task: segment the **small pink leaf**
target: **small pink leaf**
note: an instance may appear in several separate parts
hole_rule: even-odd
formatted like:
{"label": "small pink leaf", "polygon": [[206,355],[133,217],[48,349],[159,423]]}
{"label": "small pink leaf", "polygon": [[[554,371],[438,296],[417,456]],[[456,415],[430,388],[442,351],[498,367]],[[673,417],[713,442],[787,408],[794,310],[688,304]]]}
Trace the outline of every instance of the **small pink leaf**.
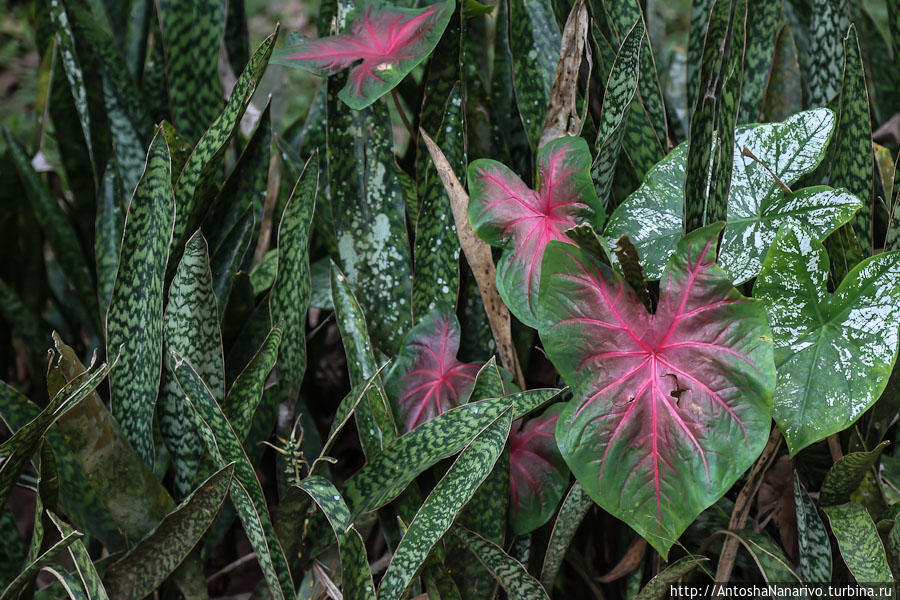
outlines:
{"label": "small pink leaf", "polygon": [[353,109],[362,109],[395,87],[407,74],[427,57],[437,44],[453,13],[454,0],[446,1],[419,9],[411,9],[370,4],[353,20],[346,33],[319,39],[310,39],[298,34],[291,34],[285,47],[274,50],[271,62],[302,69],[319,75],[328,76],[355,65],[338,97]]}
{"label": "small pink leaf", "polygon": [[517,535],[525,535],[547,522],[556,510],[569,482],[569,470],[557,446],[554,432],[562,404],[556,404],[547,409],[541,416],[531,419],[520,429],[521,422],[514,423],[509,439],[510,457],[510,521],[513,532]]}
{"label": "small pink leaf", "polygon": [[541,339],[550,358],[575,395],[560,415],[555,432],[560,450],[582,486],[604,509],[628,523],[666,557],[669,548],[698,514],[722,496],[759,455],[769,435],[775,372],[771,334],[762,304],[741,296],[715,262],[717,237],[722,227],[719,223],[685,236],[663,273],[657,312],[650,315],[631,288],[608,265],[600,264],[574,246],[554,243],[546,251],[541,292]]}
{"label": "small pink leaf", "polygon": [[585,218],[602,216],[590,174],[591,157],[586,142],[580,138],[561,138],[542,147],[538,154],[539,188],[533,191],[507,167],[493,160],[481,159],[471,163],[468,170],[468,181],[470,197],[469,218],[475,232],[489,244],[506,247],[497,270],[497,287],[502,299],[519,320],[531,326],[537,325],[537,299],[540,281],[541,264],[545,248],[550,241],[572,242],[563,233]]}
{"label": "small pink leaf", "polygon": [[460,325],[454,313],[449,309],[436,308],[408,332],[401,350],[387,378],[386,389],[394,404],[395,412],[408,431],[442,413],[467,401],[472,392],[480,365],[462,363],[456,357],[460,340]]}

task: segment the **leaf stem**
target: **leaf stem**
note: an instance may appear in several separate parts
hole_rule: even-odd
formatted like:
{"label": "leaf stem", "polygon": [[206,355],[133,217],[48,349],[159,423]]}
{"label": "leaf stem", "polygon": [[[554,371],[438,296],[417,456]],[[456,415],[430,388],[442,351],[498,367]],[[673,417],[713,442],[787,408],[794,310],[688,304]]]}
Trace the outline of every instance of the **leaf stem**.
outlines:
{"label": "leaf stem", "polygon": [[391,96],[394,102],[396,109],[400,116],[402,121],[408,132],[411,138],[411,141],[415,144],[417,141],[417,135],[406,115],[404,110],[401,104],[395,88],[391,90]]}

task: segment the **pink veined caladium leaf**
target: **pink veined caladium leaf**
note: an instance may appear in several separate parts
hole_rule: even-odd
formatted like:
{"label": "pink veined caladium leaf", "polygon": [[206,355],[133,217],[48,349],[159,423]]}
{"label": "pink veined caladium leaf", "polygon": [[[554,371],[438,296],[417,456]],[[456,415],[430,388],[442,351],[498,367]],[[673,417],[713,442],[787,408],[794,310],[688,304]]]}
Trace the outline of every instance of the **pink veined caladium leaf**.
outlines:
{"label": "pink veined caladium leaf", "polygon": [[548,243],[553,240],[572,243],[564,232],[587,218],[602,219],[603,215],[590,175],[591,156],[585,141],[580,138],[560,138],[542,147],[538,155],[539,188],[531,190],[519,177],[503,164],[486,158],[473,161],[468,167],[468,182],[470,198],[468,213],[473,230],[490,245],[506,246],[497,268],[497,287],[501,298],[519,320],[532,327],[537,327],[537,303],[543,254]]}
{"label": "pink veined caladium leaf", "polygon": [[547,409],[542,415],[531,419],[520,428],[521,423],[514,423],[509,438],[510,460],[510,522],[512,531],[517,535],[527,534],[546,523],[555,512],[569,483],[569,470],[557,446],[555,435],[556,423],[563,404],[556,404]]}
{"label": "pink veined caladium leaf", "polygon": [[302,69],[323,76],[331,75],[354,65],[346,83],[337,96],[350,107],[357,110],[364,108],[395,87],[404,77],[430,54],[440,39],[452,15],[455,4],[453,0],[446,1],[419,9],[410,9],[372,3],[360,9],[344,34],[318,39],[311,39],[299,34],[290,34],[285,46],[274,51],[270,62]]}
{"label": "pink veined caladium leaf", "polygon": [[400,352],[386,379],[385,387],[393,403],[396,415],[402,421],[404,430],[408,431],[442,413],[467,401],[472,392],[480,365],[461,363],[456,357],[460,341],[460,326],[456,316],[450,309],[438,307],[432,311],[407,333]]}
{"label": "pink veined caladium leaf", "polygon": [[721,497],[760,454],[769,435],[775,374],[771,333],[762,304],[741,296],[715,262],[717,240],[723,224],[715,224],[694,232],[682,239],[662,275],[657,313],[649,314],[637,296],[616,272],[572,246],[554,243],[546,250],[541,291],[541,339],[550,358],[575,395],[559,416],[556,431],[558,446],[581,485],[604,509],[626,522],[666,557],[668,550],[698,514]]}

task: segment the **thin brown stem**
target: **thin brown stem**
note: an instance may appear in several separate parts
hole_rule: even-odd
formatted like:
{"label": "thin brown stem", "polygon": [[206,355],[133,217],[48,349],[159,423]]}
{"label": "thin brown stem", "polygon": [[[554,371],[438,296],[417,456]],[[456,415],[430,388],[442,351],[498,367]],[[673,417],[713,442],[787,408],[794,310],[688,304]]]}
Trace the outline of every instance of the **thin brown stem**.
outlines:
{"label": "thin brown stem", "polygon": [[395,105],[396,109],[400,116],[403,123],[409,134],[413,144],[417,143],[417,135],[412,125],[408,119],[397,94],[396,88],[391,90],[391,96]]}

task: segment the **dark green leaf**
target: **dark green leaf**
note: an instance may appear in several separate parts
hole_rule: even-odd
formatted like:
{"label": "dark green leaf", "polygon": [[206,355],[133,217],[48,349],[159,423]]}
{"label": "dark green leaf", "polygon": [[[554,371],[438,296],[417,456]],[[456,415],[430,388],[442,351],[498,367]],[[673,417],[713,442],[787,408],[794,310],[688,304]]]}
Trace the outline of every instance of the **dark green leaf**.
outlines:
{"label": "dark green leaf", "polygon": [[545,589],[552,589],[564,559],[567,550],[577,530],[588,511],[595,503],[577,481],[571,487],[562,504],[556,517],[550,536],[540,576],[540,580]]}
{"label": "dark green leaf", "polygon": [[[93,562],[84,545],[83,541],[79,537],[66,547],[78,576],[76,581],[80,584],[84,600],[108,600],[108,596]],[[51,512],[47,512],[48,516],[64,539],[77,533],[67,524]]]}
{"label": "dark green leaf", "polygon": [[455,526],[452,531],[491,573],[505,590],[511,600],[537,600],[544,599],[549,600],[549,596],[544,588],[526,569],[520,562],[507,554],[501,547],[479,535],[460,526]]}
{"label": "dark green leaf", "polygon": [[802,86],[796,85],[801,79],[801,73],[798,61],[798,50],[790,26],[784,22],[777,35],[771,69],[762,101],[761,118],[763,122],[781,121],[802,109]]}
{"label": "dark green leaf", "polygon": [[799,547],[799,562],[798,573],[804,582],[810,583],[831,581],[832,567],[831,546],[828,534],[813,502],[806,490],[802,485],[795,471],[793,481],[793,491],[797,522],[797,536]]}
{"label": "dark green leaf", "polygon": [[841,41],[845,36],[850,22],[849,7],[850,3],[843,0],[812,0],[809,14],[811,18],[809,26],[809,52],[810,62],[807,76],[810,96],[809,101],[810,106],[823,106],[834,98],[841,89],[841,58],[843,51]]}
{"label": "dark green leaf", "polygon": [[24,567],[18,575],[0,594],[0,600],[10,600],[18,597],[18,592],[31,581],[32,577],[42,568],[55,560],[57,555],[83,536],[82,532],[72,531],[68,535],[63,536],[61,540],[57,542],[38,557]]}
{"label": "dark green leaf", "polygon": [[276,363],[283,336],[283,325],[276,325],[268,334],[257,352],[232,385],[222,405],[223,412],[227,418],[239,439],[246,441],[252,424],[254,415],[263,395],[265,382]]}
{"label": "dark green leaf", "polygon": [[741,545],[750,555],[767,583],[795,583],[801,581],[790,562],[776,543],[765,533],[758,533],[751,530],[743,530],[739,531],[722,531],[726,535],[738,540]]}
{"label": "dark green leaf", "polygon": [[885,550],[871,517],[863,506],[853,503],[823,507],[829,520],[844,562],[858,582],[893,582],[893,578],[886,559]]}
{"label": "dark green leaf", "polygon": [[[740,96],[739,124],[758,122],[768,81],[773,70],[773,57],[776,46],[776,36],[781,15],[781,1],[757,3],[748,8],[746,28],[746,46],[743,58],[743,83]],[[798,88],[796,79],[793,83]]]}
{"label": "dark green leaf", "polygon": [[820,503],[823,507],[847,502],[850,498],[852,493],[858,489],[863,480],[877,461],[883,450],[889,445],[889,441],[884,441],[870,451],[855,452],[845,455],[829,469],[823,482],[820,494]]}
{"label": "dark green leaf", "polygon": [[634,600],[661,600],[666,597],[670,590],[670,586],[680,580],[702,562],[708,560],[704,557],[700,556],[688,556],[680,559],[667,566],[666,569],[655,576],[645,585],[637,595]]}

